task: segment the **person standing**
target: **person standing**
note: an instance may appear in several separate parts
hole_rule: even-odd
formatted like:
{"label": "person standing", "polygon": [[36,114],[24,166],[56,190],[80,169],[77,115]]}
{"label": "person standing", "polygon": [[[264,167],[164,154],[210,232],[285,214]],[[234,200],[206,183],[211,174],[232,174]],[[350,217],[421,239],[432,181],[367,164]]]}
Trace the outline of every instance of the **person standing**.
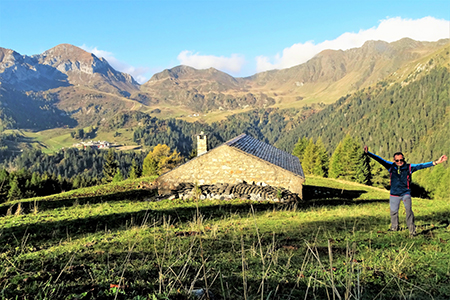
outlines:
{"label": "person standing", "polygon": [[395,161],[391,162],[386,160],[368,151],[368,147],[364,146],[364,153],[378,162],[389,171],[390,177],[390,198],[389,200],[390,206],[391,226],[389,231],[398,231],[399,227],[399,219],[398,214],[400,202],[403,201],[406,213],[406,222],[411,236],[416,236],[416,229],[414,221],[414,214],[412,210],[411,189],[410,190],[411,178],[412,173],[421,169],[428,168],[447,161],[447,156],[443,155],[437,160],[419,164],[407,164],[404,157],[403,153],[399,152],[395,153],[393,157]]}

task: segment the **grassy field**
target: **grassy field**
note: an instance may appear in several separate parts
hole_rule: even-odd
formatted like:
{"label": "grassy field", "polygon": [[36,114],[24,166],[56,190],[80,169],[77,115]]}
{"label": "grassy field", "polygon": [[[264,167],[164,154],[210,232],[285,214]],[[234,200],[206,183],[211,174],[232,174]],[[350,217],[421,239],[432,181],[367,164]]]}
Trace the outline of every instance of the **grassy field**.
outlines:
{"label": "grassy field", "polygon": [[[18,152],[20,149],[29,148],[40,149],[42,152],[50,154],[58,151],[62,148],[66,148],[71,147],[75,144],[81,141],[71,137],[71,132],[75,131],[75,129],[65,128],[57,128],[42,131],[10,130],[4,132],[9,134],[16,132],[19,136],[17,143],[14,143],[15,148]],[[111,131],[98,131],[95,138],[83,140],[86,142],[90,140],[98,141],[97,140],[105,141],[128,148],[139,148],[141,146],[133,142],[133,130],[129,128],[123,128]],[[88,131],[87,127],[83,130]]]}
{"label": "grassy field", "polygon": [[[142,189],[149,178],[77,190],[43,198],[26,199],[0,204],[0,298],[5,299],[246,299],[450,299],[450,208],[448,200],[429,200],[414,198],[413,203],[419,235],[411,239],[407,229],[397,232],[387,232],[389,220],[388,191],[342,181],[308,177],[304,191],[306,200],[292,205],[283,205],[269,202],[197,200],[157,200],[152,190]],[[402,225],[405,217],[401,215]]]}

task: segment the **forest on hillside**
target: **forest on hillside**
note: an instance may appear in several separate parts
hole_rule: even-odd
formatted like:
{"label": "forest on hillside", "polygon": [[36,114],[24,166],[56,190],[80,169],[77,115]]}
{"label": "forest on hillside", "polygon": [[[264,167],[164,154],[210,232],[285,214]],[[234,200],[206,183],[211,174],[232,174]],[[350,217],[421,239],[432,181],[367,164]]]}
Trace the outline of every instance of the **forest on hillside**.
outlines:
{"label": "forest on hillside", "polygon": [[449,106],[450,74],[448,68],[438,67],[433,69],[419,80],[406,83],[396,83],[390,86],[381,81],[375,88],[363,89],[351,95],[348,95],[309,118],[287,135],[283,135],[277,143],[277,146],[287,151],[291,151],[300,136],[316,139],[320,136],[329,150],[334,149],[347,133],[362,143],[366,144],[375,152],[384,157],[389,157],[396,151],[403,151],[409,160],[417,162],[430,160],[450,149],[450,128],[449,123],[450,111]]}
{"label": "forest on hillside", "polygon": [[[328,176],[328,170],[336,179],[341,177],[332,171],[333,155],[337,150],[351,152],[350,156],[357,157],[364,144],[368,145],[370,150],[387,159],[395,152],[402,151],[409,162],[416,163],[435,160],[450,149],[449,102],[450,78],[449,70],[444,67],[435,67],[427,74],[415,80],[399,83],[380,82],[373,88],[362,89],[353,94],[343,97],[333,104],[326,107],[322,104],[306,106],[301,109],[282,109],[274,108],[254,110],[230,116],[226,120],[209,124],[197,122],[192,123],[175,119],[160,119],[141,112],[119,113],[107,123],[107,130],[113,130],[125,127],[133,129],[133,138],[136,143],[147,146],[150,150],[158,144],[167,145],[170,149],[175,150],[186,160],[196,155],[196,136],[203,131],[208,135],[208,148],[213,148],[240,134],[245,133],[290,153],[297,152],[309,174]],[[14,158],[3,157],[3,169],[11,171],[24,170],[30,174],[34,173],[73,183],[77,186],[85,186],[100,183],[104,175],[102,170],[106,155],[106,151],[67,149],[49,156],[37,150],[26,151],[21,155]],[[343,178],[367,184],[386,186],[386,174],[375,165],[369,165],[351,170],[355,175],[342,174]],[[448,166],[419,171],[414,177],[417,182],[432,194],[439,190],[440,183],[448,177]],[[127,178],[133,161],[141,167],[147,153],[123,152],[115,153],[122,176]],[[303,156],[308,143],[318,147],[307,150],[316,153],[313,159]],[[350,138],[350,147],[343,150],[338,147]],[[322,165],[313,167],[318,156]]]}

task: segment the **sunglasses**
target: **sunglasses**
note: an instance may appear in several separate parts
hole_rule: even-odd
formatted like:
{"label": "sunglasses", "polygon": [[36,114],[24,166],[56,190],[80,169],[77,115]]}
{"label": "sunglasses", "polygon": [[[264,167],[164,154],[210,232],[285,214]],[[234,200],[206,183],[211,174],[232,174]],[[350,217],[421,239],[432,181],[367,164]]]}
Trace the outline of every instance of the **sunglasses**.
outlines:
{"label": "sunglasses", "polygon": [[403,159],[399,159],[401,160],[395,160],[395,162],[405,162],[405,160]]}

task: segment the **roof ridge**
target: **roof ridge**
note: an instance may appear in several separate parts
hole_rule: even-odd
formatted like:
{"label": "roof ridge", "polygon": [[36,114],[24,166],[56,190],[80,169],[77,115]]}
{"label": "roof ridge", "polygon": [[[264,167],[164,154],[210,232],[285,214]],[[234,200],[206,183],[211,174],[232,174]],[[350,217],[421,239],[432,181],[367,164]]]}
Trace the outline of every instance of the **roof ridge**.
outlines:
{"label": "roof ridge", "polygon": [[230,146],[246,136],[248,136],[244,133],[243,133],[238,136],[231,139],[224,143],[225,144],[229,146]]}

